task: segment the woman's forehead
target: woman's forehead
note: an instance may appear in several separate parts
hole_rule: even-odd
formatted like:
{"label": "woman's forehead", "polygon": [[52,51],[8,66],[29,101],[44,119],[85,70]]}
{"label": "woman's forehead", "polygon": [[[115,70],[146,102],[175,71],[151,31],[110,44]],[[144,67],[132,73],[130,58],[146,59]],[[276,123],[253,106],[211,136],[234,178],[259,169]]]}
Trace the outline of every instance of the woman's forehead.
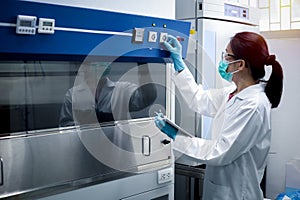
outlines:
{"label": "woman's forehead", "polygon": [[232,53],[232,51],[230,43],[228,43],[226,49],[227,54],[228,53]]}

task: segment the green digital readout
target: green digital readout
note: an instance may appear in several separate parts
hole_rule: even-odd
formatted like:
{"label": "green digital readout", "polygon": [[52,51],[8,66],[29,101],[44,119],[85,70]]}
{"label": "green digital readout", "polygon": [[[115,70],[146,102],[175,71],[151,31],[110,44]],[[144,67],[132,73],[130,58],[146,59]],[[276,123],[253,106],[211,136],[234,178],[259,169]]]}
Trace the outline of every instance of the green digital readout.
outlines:
{"label": "green digital readout", "polygon": [[53,22],[48,21],[44,21],[43,24],[43,26],[50,26],[50,28],[53,24]]}
{"label": "green digital readout", "polygon": [[31,27],[32,26],[32,22],[31,21],[21,20],[20,22],[20,26],[27,27]]}

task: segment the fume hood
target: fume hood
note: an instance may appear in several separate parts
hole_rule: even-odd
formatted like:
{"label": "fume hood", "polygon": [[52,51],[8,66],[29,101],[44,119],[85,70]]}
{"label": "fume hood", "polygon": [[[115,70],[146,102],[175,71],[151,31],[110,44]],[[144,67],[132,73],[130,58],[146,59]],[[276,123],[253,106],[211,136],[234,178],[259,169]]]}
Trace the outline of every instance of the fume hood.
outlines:
{"label": "fume hood", "polygon": [[[93,194],[90,199],[102,196],[107,199],[138,199],[144,196],[148,198],[173,199],[173,183],[174,185],[170,139],[158,130],[153,122],[154,112],[161,110],[169,116],[171,111],[167,100],[170,95],[169,78],[171,58],[162,45],[168,34],[178,37],[183,45],[183,55],[185,57],[189,38],[190,23],[173,20],[82,8],[32,2],[7,0],[0,9],[1,13],[0,22],[0,86],[1,90],[0,105],[0,158],[1,166],[0,198],[8,197],[26,199],[38,198],[51,199],[59,198],[82,199],[82,194]],[[133,185],[127,191],[112,192],[110,188],[117,188],[121,185]],[[137,185],[141,181],[145,181],[145,185]]]}

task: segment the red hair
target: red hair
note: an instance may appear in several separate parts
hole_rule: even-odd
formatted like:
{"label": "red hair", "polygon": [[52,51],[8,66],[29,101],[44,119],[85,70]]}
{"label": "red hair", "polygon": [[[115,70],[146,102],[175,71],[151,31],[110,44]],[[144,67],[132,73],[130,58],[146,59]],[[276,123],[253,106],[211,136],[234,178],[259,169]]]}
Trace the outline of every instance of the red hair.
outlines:
{"label": "red hair", "polygon": [[279,105],[282,94],[283,82],[283,73],[282,68],[280,64],[276,59],[275,55],[270,55],[267,44],[264,38],[260,35],[256,33],[252,32],[240,32],[235,35],[230,41],[230,45],[234,55],[239,59],[243,59],[246,63],[246,67],[249,67],[253,78],[258,82],[265,76],[265,65],[272,65],[272,73],[267,83],[265,88],[265,92],[269,100],[272,105],[272,108],[276,108]]}

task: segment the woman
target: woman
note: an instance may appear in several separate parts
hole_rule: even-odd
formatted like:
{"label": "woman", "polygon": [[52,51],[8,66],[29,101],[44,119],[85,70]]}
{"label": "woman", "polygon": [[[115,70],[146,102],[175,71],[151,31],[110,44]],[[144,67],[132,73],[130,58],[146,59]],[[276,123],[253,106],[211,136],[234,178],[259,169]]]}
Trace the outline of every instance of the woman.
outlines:
{"label": "woman", "polygon": [[[181,45],[174,36],[169,36],[165,46],[171,53],[176,72],[174,76],[174,81],[185,100],[192,109],[201,114],[208,116],[213,117],[212,139],[208,140],[194,137],[188,137],[181,134],[177,134],[176,130],[171,127],[163,121],[160,114],[155,120],[156,125],[171,138],[176,139],[172,145],[176,153],[182,153],[188,159],[206,164],[206,170],[204,182],[203,196],[205,200],[221,200],[225,199],[236,200],[241,199],[258,200],[263,199],[263,194],[260,188],[260,183],[262,179],[270,146],[271,134],[270,114],[271,108],[276,108],[281,100],[283,74],[281,66],[276,60],[274,55],[269,55],[268,48],[264,38],[258,34],[250,32],[242,32],[237,34],[230,40],[219,64],[219,72],[222,78],[230,82],[233,81],[235,86],[217,90],[203,90],[201,86],[196,84],[191,74],[185,65],[181,57]],[[265,65],[272,65],[272,74],[267,82],[260,81],[265,75]]]}

